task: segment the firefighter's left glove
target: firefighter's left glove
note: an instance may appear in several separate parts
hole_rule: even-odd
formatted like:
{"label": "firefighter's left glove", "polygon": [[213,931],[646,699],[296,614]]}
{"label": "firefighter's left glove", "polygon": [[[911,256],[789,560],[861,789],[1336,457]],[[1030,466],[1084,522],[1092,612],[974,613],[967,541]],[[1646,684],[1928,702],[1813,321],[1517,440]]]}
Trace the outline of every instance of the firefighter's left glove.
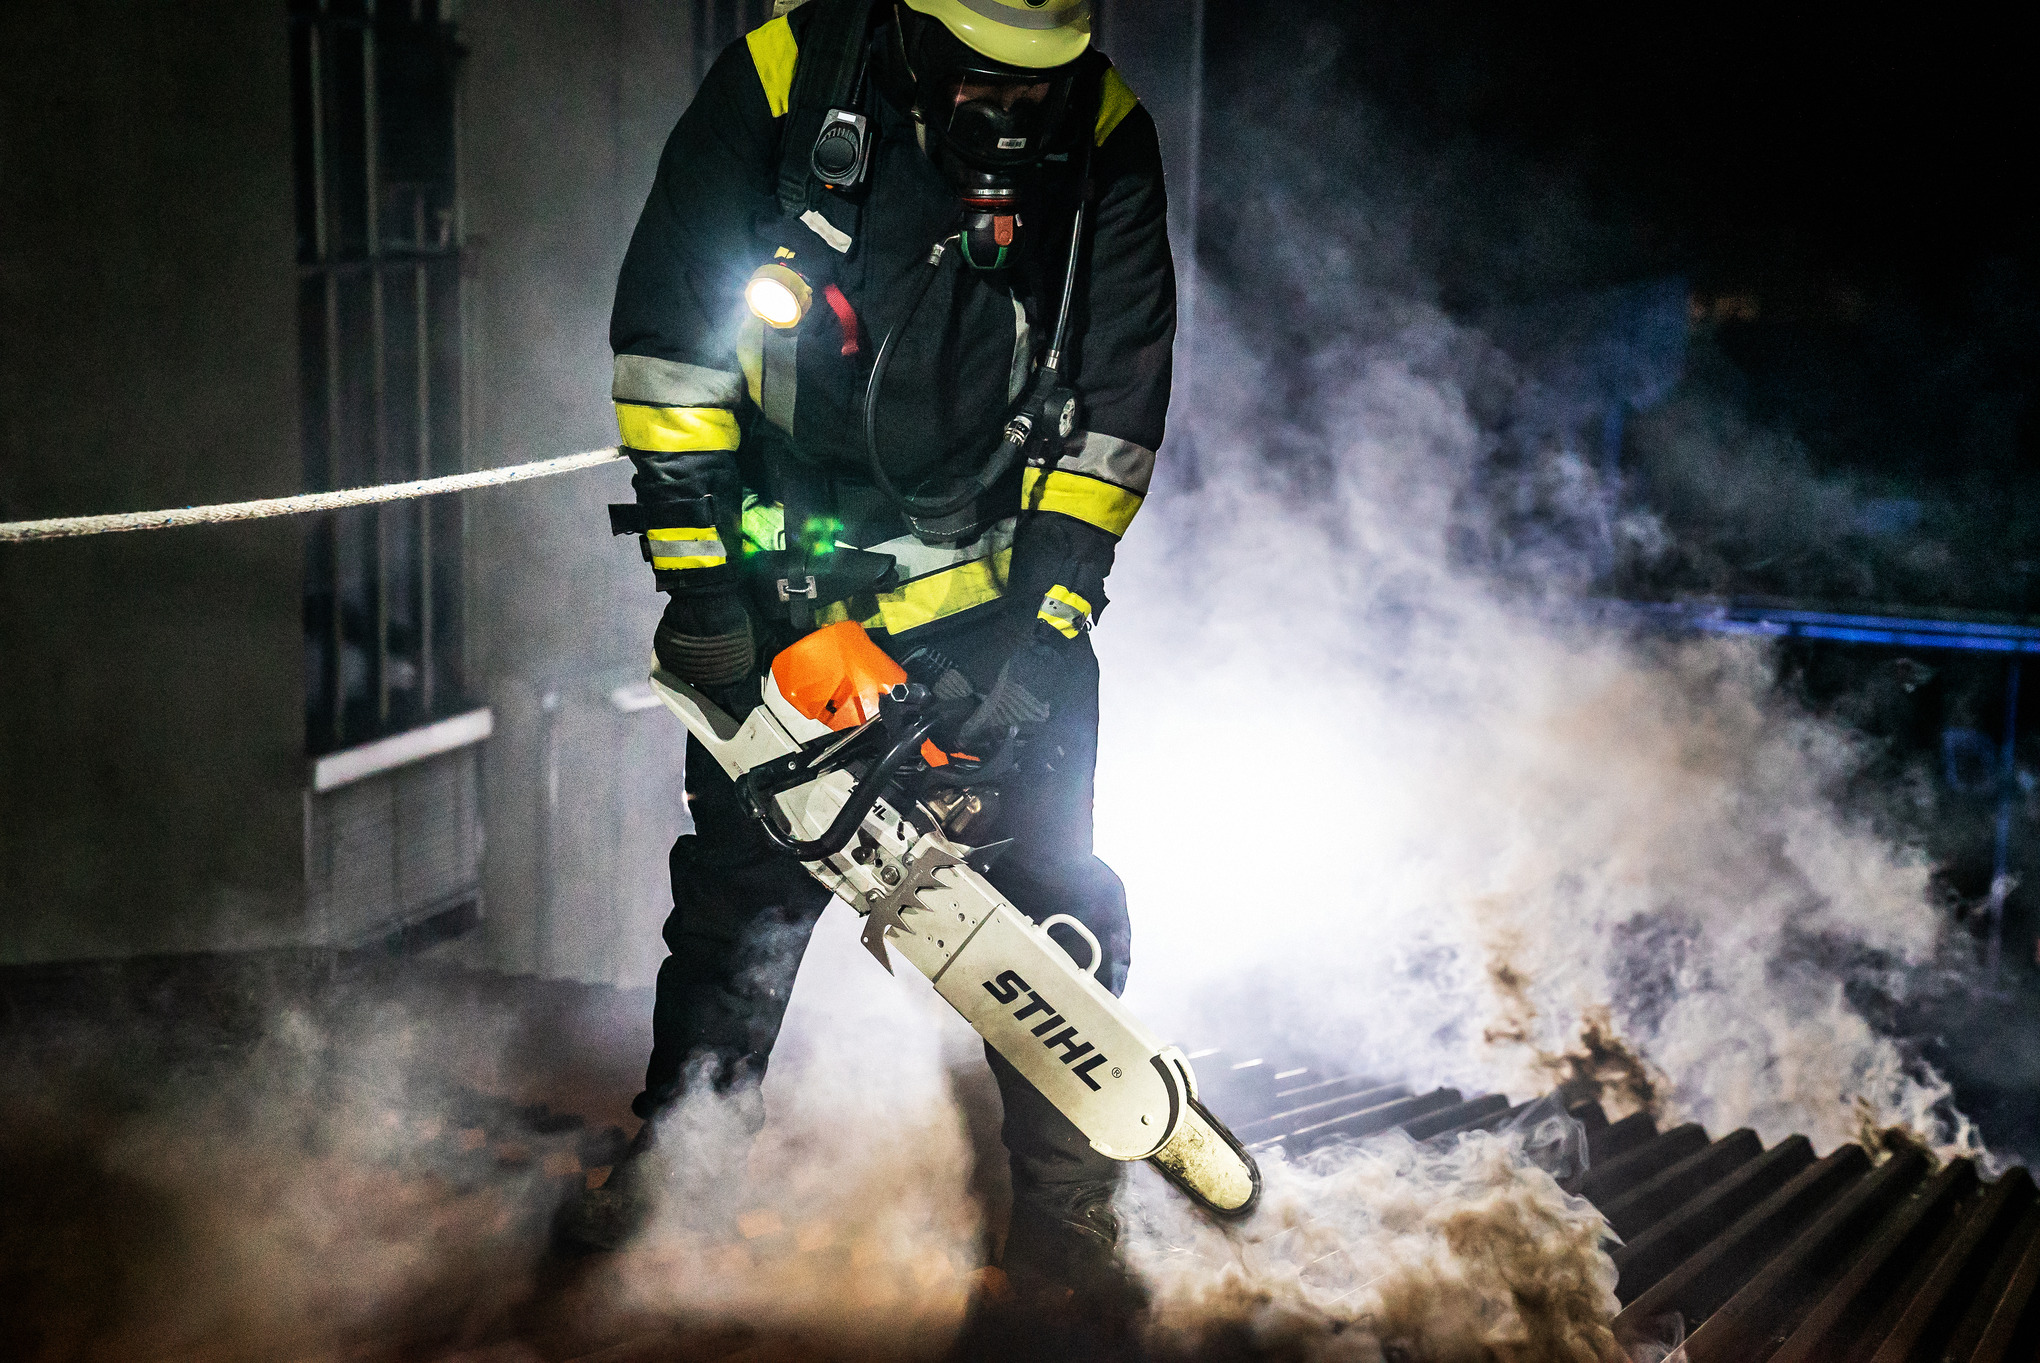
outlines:
{"label": "firefighter's left glove", "polygon": [[751,616],[740,590],[672,596],[654,635],[654,652],[660,668],[703,690],[731,688],[749,680],[756,668],[756,643]]}
{"label": "firefighter's left glove", "polygon": [[1059,639],[1052,641],[1037,636],[1021,646],[1003,665],[991,689],[958,734],[959,750],[985,755],[985,749],[998,747],[1012,730],[1027,731],[1047,721],[1066,690],[1071,665],[1066,643]]}

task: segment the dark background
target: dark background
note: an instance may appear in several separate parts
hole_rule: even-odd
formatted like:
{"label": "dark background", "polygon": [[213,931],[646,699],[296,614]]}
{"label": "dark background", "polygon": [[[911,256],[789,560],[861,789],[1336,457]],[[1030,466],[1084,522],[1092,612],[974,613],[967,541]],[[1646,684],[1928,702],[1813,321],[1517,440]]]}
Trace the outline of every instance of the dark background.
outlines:
{"label": "dark background", "polygon": [[[1285,4],[1211,10],[1207,136],[1221,142],[1242,124],[1283,123],[1301,166],[1275,168],[1275,178],[1323,173],[1334,182],[1367,182],[1369,149],[1349,140],[1348,110],[1324,107],[1304,73],[1330,72],[1391,129],[1398,151],[1444,168],[1450,194],[1424,222],[1426,264],[1447,307],[1473,317],[1490,307],[1657,275],[1685,276],[1696,321],[1709,323],[1714,353],[1694,361],[1756,420],[1786,425],[1820,469],[1843,469],[1879,481],[1890,496],[1963,496],[1980,572],[2002,581],[1969,589],[1972,604],[2016,611],[2027,603],[2010,567],[2034,548],[2030,482],[2036,438],[2032,401],[2040,341],[2031,138],[2022,132],[2033,63],[1995,15],[1968,6],[1933,6],[1892,23],[1843,6],[1521,6],[1452,0],[1421,6]],[[1252,251],[1256,203],[1208,172],[1200,243],[1215,270]],[[1521,200],[1558,194],[1578,213],[1561,242],[1526,231]]]}
{"label": "dark background", "polygon": [[[1207,157],[1250,128],[1283,127],[1293,150],[1265,183],[1305,186],[1331,218],[1344,191],[1381,177],[1383,156],[1421,163],[1436,198],[1420,218],[1421,261],[1445,306],[1466,317],[1567,292],[1666,275],[1682,276],[1707,343],[1687,377],[1730,390],[1750,420],[1788,428],[1819,470],[1855,473],[1888,497],[1962,497],[1970,567],[1990,583],[1891,583],[1892,595],[2015,611],[2027,604],[2014,564],[2032,553],[2033,391],[2040,348],[2031,138],[2021,132],[2033,62],[1996,14],[1960,5],[1910,11],[1897,23],[1846,6],[1526,6],[1448,0],[1426,5],[1212,7],[1207,50]],[[1236,178],[1205,170],[1200,243],[1215,274],[1252,258],[1261,203]],[[1324,77],[1347,89],[1349,109],[1324,101]],[[1783,587],[1747,564],[1748,587]]]}

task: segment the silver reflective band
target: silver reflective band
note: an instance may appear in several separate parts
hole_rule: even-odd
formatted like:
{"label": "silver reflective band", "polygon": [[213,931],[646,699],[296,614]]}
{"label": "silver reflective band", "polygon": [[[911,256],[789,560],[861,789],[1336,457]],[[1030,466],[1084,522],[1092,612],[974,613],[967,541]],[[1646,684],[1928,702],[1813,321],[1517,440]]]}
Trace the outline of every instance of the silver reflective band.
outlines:
{"label": "silver reflective band", "polygon": [[1038,30],[1050,30],[1075,26],[1090,19],[1089,4],[1080,5],[1058,14],[1009,8],[992,0],[958,0],[964,7],[991,21],[1016,28]]}
{"label": "silver reflective band", "polygon": [[799,329],[781,329],[758,324],[762,333],[760,390],[757,404],[765,418],[789,435],[793,432],[798,380],[797,355]]}
{"label": "silver reflective band", "polygon": [[633,354],[618,354],[615,358],[612,397],[614,401],[673,407],[735,407],[745,394],[742,374]]}
{"label": "silver reflective band", "polygon": [[1089,431],[1076,431],[1068,438],[1054,467],[1060,470],[1083,474],[1145,495],[1149,489],[1155,460],[1154,452],[1130,441]]}
{"label": "silver reflective band", "polygon": [[961,564],[995,556],[1011,545],[1018,517],[1008,517],[992,526],[968,546],[960,548],[925,544],[911,533],[869,546],[852,546],[890,555],[896,559],[904,580],[912,580]]}
{"label": "silver reflective band", "polygon": [[1023,303],[1016,297],[1013,301],[1015,316],[1015,341],[1012,364],[1009,375],[1008,401],[1014,401],[1023,392],[1032,374],[1033,360],[1031,341],[1031,330]]}
{"label": "silver reflective band", "polygon": [[817,234],[827,245],[840,254],[847,253],[853,243],[853,239],[831,223],[817,210],[810,209],[801,215],[800,221]]}

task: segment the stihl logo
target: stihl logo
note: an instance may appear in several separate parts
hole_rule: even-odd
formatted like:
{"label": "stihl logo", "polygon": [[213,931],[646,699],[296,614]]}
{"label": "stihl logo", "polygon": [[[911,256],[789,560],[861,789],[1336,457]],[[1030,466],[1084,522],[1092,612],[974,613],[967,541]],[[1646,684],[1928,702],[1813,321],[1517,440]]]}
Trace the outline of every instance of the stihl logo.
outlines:
{"label": "stihl logo", "polygon": [[1030,1030],[1048,1048],[1061,1048],[1060,1060],[1093,1091],[1100,1091],[1100,1086],[1089,1072],[1109,1062],[1104,1054],[1096,1052],[1091,1042],[1078,1040],[1077,1028],[1071,1025],[1015,972],[1009,970],[1000,973],[995,980],[983,982],[983,986],[1000,1004],[1012,1004],[1024,994],[1028,1001],[1013,1013],[1015,1020],[1024,1020],[1037,1013],[1048,1013],[1048,1017]]}

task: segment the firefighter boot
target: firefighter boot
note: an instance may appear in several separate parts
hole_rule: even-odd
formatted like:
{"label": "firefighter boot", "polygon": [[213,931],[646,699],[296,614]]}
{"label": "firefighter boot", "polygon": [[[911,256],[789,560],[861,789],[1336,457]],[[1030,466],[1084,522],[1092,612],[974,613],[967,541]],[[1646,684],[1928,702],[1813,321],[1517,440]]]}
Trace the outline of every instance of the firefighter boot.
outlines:
{"label": "firefighter boot", "polygon": [[563,1206],[555,1219],[552,1236],[554,1251],[566,1258],[616,1251],[636,1237],[644,1228],[660,1200],[669,1176],[663,1159],[654,1152],[655,1137],[654,1122],[646,1121],[600,1187],[584,1188],[575,1199]]}
{"label": "firefighter boot", "polygon": [[554,1226],[555,1249],[563,1255],[583,1255],[620,1249],[646,1231],[656,1212],[668,1224],[716,1234],[734,1233],[727,1197],[714,1195],[743,1178],[751,1145],[764,1125],[764,1099],[755,1081],[722,1087],[711,1083],[714,1062],[704,1060],[693,1072],[692,1096],[685,1095],[647,1120],[601,1187],[587,1190],[563,1209]]}
{"label": "firefighter boot", "polygon": [[1139,1305],[1139,1292],[1118,1256],[1119,1222],[1112,1205],[1120,1180],[1015,1188],[1011,1218],[1000,1265],[1016,1296],[1050,1302],[1067,1298],[1090,1310]]}
{"label": "firefighter boot", "polygon": [[1012,1216],[999,1268],[983,1273],[960,1332],[948,1355],[949,1363],[1105,1363],[1133,1357],[1139,1313],[1146,1301],[1116,1255],[1118,1224],[1111,1205],[1119,1182],[1114,1180],[1016,1188]]}

